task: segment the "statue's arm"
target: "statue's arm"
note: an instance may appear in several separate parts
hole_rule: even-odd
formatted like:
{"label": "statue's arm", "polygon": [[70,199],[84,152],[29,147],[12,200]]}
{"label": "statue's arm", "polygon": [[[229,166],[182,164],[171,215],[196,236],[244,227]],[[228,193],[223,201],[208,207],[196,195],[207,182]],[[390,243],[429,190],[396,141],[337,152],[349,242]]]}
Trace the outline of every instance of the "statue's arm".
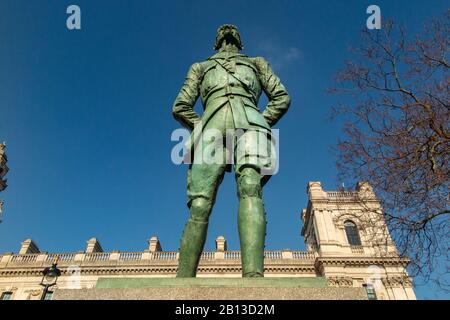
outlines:
{"label": "statue's arm", "polygon": [[201,120],[200,116],[193,109],[197,99],[199,95],[200,86],[202,78],[202,69],[200,63],[194,63],[190,68],[187,75],[184,83],[178,95],[175,100],[172,111],[174,118],[178,121],[185,127],[191,130],[193,130],[195,123]]}
{"label": "statue's arm", "polygon": [[290,105],[291,99],[287,91],[283,85],[280,80],[274,73],[271,68],[269,64],[265,59],[261,57],[255,58],[255,63],[259,71],[259,75],[262,86],[264,91],[267,96],[269,101],[263,113],[264,118],[265,118],[270,126],[274,126],[287,111]]}

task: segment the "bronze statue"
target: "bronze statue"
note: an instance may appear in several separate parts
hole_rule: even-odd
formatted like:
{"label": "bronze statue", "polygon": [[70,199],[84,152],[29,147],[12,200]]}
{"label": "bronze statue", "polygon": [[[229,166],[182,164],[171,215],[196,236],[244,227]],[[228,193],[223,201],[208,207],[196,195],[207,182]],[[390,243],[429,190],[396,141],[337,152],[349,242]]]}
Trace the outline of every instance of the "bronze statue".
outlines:
{"label": "bronze statue", "polygon": [[[264,167],[270,165],[270,147],[266,145],[266,140],[261,144],[258,133],[265,133],[270,138],[271,129],[289,108],[290,100],[288,93],[265,59],[261,57],[252,58],[240,53],[243,48],[239,32],[235,25],[223,25],[218,29],[214,49],[219,51],[205,61],[193,64],[190,68],[185,81],[173,105],[173,116],[184,126],[191,130],[200,126],[201,134],[203,138],[208,130],[215,130],[225,139],[231,130],[240,130],[241,134],[234,137],[234,147],[230,148],[221,147],[223,141],[208,139],[199,144],[194,136],[190,145],[194,161],[190,165],[187,184],[188,202],[190,217],[185,227],[181,242],[177,277],[195,277],[200,258],[206,238],[209,217],[214,204],[218,187],[222,181],[225,172],[230,170],[230,158],[232,158],[235,170],[239,198],[238,225],[240,240],[243,277],[262,277],[264,272],[264,243],[266,232],[266,220],[262,196],[262,187],[270,176],[263,174]],[[210,147],[216,144],[222,161],[206,161],[210,153]],[[258,108],[258,101],[263,90],[270,101],[262,114]],[[200,95],[205,111],[201,117],[193,110],[196,100]],[[242,152],[237,155],[238,148]],[[215,151],[212,156],[218,156]]]}

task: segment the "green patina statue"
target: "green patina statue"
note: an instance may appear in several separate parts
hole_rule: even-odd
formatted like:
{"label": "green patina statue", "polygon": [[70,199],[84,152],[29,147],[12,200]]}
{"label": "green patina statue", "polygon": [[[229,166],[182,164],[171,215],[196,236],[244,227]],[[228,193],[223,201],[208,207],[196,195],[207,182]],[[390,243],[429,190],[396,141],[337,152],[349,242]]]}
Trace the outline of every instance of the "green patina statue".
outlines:
{"label": "green patina statue", "polygon": [[[215,200],[218,187],[222,181],[225,171],[230,171],[230,163],[234,164],[239,199],[238,226],[240,240],[243,277],[262,277],[264,272],[264,244],[266,232],[266,220],[262,196],[262,187],[271,175],[263,174],[264,167],[269,165],[273,155],[266,141],[253,133],[265,133],[270,137],[271,129],[289,108],[290,100],[288,93],[265,59],[260,57],[252,58],[240,53],[243,48],[239,32],[234,25],[223,25],[218,30],[214,49],[219,52],[202,62],[191,65],[186,79],[174,103],[173,115],[182,125],[194,132],[200,127],[201,137],[205,138],[205,133],[212,129],[224,139],[229,136],[230,131],[240,130],[243,134],[234,137],[233,148],[222,147],[221,139],[204,139],[200,144],[196,138],[191,140],[190,149],[194,161],[190,165],[187,182],[188,204],[190,211],[190,217],[185,227],[181,242],[177,277],[195,277],[200,258],[206,239],[208,222]],[[258,110],[258,101],[263,90],[267,96],[269,101],[263,113]],[[196,100],[200,96],[204,107],[202,118],[193,110]],[[210,153],[211,144],[215,147],[215,151]],[[214,156],[214,161],[207,161],[210,156]]]}

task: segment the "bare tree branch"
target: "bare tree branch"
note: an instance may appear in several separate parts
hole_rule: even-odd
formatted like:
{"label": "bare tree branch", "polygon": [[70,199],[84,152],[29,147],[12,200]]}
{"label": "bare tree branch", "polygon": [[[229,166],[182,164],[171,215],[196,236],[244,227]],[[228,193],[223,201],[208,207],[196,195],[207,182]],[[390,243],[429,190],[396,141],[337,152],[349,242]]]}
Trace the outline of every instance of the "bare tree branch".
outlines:
{"label": "bare tree branch", "polygon": [[441,285],[448,284],[448,280],[441,279],[436,264],[437,259],[445,259],[448,263],[450,226],[449,222],[450,160],[450,66],[448,62],[450,35],[450,10],[427,24],[421,33],[408,36],[406,29],[387,20],[382,30],[363,30],[361,44],[351,50],[352,57],[337,75],[337,86],[329,92],[350,95],[351,103],[333,108],[333,117],[345,115],[344,137],[336,147],[338,158],[337,165],[340,178],[355,181],[370,181],[382,202],[384,215],[393,238],[396,242],[401,253],[407,255],[412,259],[411,270],[412,275],[419,275],[427,280],[431,274],[436,275],[435,281]]}

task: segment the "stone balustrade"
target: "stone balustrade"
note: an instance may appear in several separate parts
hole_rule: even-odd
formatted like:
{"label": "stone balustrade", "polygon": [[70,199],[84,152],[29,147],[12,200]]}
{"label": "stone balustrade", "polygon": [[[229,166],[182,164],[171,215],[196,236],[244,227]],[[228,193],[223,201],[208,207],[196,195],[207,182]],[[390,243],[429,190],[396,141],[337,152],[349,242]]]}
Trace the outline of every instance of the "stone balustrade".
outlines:
{"label": "stone balustrade", "polygon": [[224,253],[224,257],[225,259],[240,260],[241,256],[241,255],[240,251],[225,251]]}
{"label": "stone balustrade", "polygon": [[264,257],[267,259],[282,259],[282,251],[265,251],[264,253]]}
{"label": "stone balustrade", "polygon": [[161,251],[157,252],[153,252],[150,257],[151,257],[151,260],[177,260],[177,252],[168,252]]}
{"label": "stone balustrade", "polygon": [[215,252],[203,252],[201,256],[201,260],[214,260],[215,258]]}
{"label": "stone balustrade", "polygon": [[362,255],[366,252],[364,252],[364,247],[362,246],[351,246],[350,249],[351,247],[351,252],[355,254]]}
{"label": "stone balustrade", "polygon": [[292,251],[293,260],[294,259],[310,260],[314,260],[317,256],[317,254],[316,252],[300,251]]}
{"label": "stone balustrade", "polygon": [[109,260],[111,256],[110,253],[96,252],[92,253],[87,253],[86,252],[84,261],[104,261]]}
{"label": "stone balustrade", "polygon": [[143,253],[141,252],[120,252],[119,255],[119,260],[127,261],[136,260],[141,260],[143,255]]}
{"label": "stone balustrade", "polygon": [[[148,240],[148,247],[145,251],[135,252],[117,251],[105,252],[97,238],[93,237],[87,241],[85,250],[79,252],[53,253],[43,252],[31,238],[22,242],[19,253],[1,253],[0,258],[0,276],[10,277],[16,275],[40,275],[44,268],[56,262],[63,273],[69,275],[70,270],[80,270],[81,274],[86,274],[95,276],[116,275],[114,274],[129,275],[143,274],[153,276],[173,276],[176,272],[180,253],[176,251],[163,251],[160,241],[157,237],[153,236]],[[265,264],[265,270],[269,275],[286,274],[294,276],[312,276],[316,275],[315,261],[318,256],[318,252],[296,251],[287,249],[283,250],[268,250],[264,252]],[[198,271],[200,275],[218,276],[225,274],[237,276],[241,273],[241,252],[237,250],[228,250],[225,238],[221,236],[216,239],[216,250],[202,252]]]}
{"label": "stone balustrade", "polygon": [[359,195],[358,194],[357,192],[349,191],[330,191],[326,192],[328,198],[355,198]]}
{"label": "stone balustrade", "polygon": [[32,263],[36,262],[37,258],[38,258],[39,254],[15,254],[11,256],[11,262],[14,263]]}
{"label": "stone balustrade", "polygon": [[[22,267],[25,265],[39,266],[49,264],[57,261],[58,265],[75,264],[78,262],[100,263],[115,260],[126,262],[141,261],[145,260],[151,263],[170,261],[174,261],[178,260],[179,254],[175,251],[159,251],[155,252],[112,252],[74,253],[48,253],[44,252],[40,253],[20,254],[16,254],[8,253],[0,255],[0,267],[8,267],[18,265]],[[317,256],[315,252],[284,250],[271,250],[264,253],[265,260],[306,260],[313,261]],[[201,261],[232,260],[240,260],[241,256],[240,251],[226,251],[222,252],[212,251],[204,251],[201,256]]]}
{"label": "stone balustrade", "polygon": [[69,261],[73,261],[75,258],[75,253],[64,253],[60,254],[47,254],[46,261],[50,262],[59,261],[57,262]]}

